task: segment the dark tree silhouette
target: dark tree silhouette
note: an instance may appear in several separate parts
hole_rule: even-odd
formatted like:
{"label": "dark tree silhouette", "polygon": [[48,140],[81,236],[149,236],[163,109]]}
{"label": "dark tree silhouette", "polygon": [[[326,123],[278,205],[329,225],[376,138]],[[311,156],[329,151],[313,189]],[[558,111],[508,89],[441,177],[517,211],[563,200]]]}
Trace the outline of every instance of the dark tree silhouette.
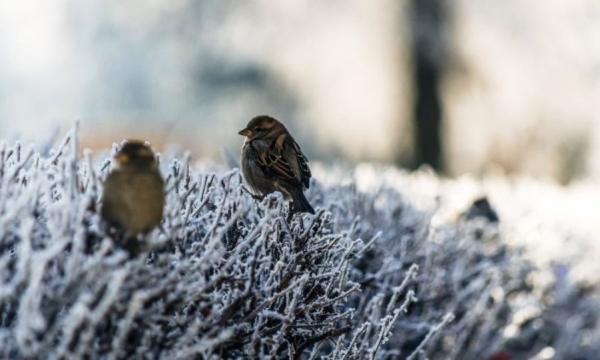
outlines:
{"label": "dark tree silhouette", "polygon": [[439,88],[444,68],[443,64],[446,53],[446,44],[445,37],[447,26],[447,15],[446,6],[443,0],[411,0],[409,9],[410,25],[412,33],[413,88],[414,96],[413,118],[415,133],[415,163],[417,167],[423,164],[428,164],[438,171],[444,171],[442,140],[441,136],[442,108]]}

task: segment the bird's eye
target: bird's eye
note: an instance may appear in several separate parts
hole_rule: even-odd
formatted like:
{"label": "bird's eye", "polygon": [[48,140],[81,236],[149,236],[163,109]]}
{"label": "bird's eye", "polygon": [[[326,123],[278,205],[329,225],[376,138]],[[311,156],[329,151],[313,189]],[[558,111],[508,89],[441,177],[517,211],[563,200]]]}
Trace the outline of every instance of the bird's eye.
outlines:
{"label": "bird's eye", "polygon": [[256,131],[258,132],[262,132],[266,129],[262,128],[257,128]]}

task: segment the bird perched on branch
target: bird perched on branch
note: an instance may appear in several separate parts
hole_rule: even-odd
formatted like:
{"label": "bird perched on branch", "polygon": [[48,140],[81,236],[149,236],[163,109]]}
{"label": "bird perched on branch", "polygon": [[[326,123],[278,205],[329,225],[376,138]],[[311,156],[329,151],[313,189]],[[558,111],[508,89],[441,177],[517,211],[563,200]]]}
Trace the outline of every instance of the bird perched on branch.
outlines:
{"label": "bird perched on branch", "polygon": [[122,231],[124,237],[119,245],[134,253],[138,251],[140,245],[137,239],[138,235],[147,233],[160,224],[162,219],[165,197],[164,181],[160,173],[155,155],[149,146],[138,140],[128,140],[114,157],[116,165],[106,178],[103,191],[101,215],[106,222]]}
{"label": "bird perched on branch", "polygon": [[260,115],[251,119],[247,125],[239,134],[246,137],[242,150],[241,159],[241,167],[244,178],[250,187],[259,195],[255,198],[261,198],[275,191],[280,191],[286,200],[291,200],[293,204],[290,208],[290,214],[301,212],[316,213],[302,192],[310,186],[311,171],[308,166],[308,161],[302,152],[299,146],[282,123],[270,116]]}

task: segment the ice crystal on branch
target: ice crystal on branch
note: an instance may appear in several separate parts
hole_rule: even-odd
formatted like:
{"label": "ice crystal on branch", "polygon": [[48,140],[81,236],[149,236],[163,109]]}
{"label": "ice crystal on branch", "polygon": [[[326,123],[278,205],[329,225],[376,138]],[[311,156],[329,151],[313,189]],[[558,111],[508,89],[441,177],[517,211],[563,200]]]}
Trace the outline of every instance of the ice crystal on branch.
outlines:
{"label": "ice crystal on branch", "polygon": [[0,145],[0,337],[2,358],[259,358],[326,359],[481,358],[509,345],[501,335],[520,308],[507,300],[520,294],[539,305],[524,281],[533,269],[497,238],[483,239],[479,228],[466,222],[459,225],[431,226],[431,214],[415,210],[396,190],[383,186],[361,193],[352,185],[314,183],[308,194],[318,209],[317,215],[298,215],[288,222],[285,203],[279,194],[271,194],[259,203],[242,190],[242,180],[238,169],[207,171],[191,166],[189,154],[161,153],[160,160],[168,194],[163,224],[146,238],[146,251],[131,260],[105,233],[99,215],[102,182],[110,169],[110,158],[77,152],[76,129],[45,156],[16,145]]}

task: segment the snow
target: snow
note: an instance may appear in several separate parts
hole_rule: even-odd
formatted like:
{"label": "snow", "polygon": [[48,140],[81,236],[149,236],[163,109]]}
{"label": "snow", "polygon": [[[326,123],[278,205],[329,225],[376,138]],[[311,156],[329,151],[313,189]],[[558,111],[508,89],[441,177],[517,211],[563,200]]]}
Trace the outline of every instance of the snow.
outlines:
{"label": "snow", "polygon": [[[598,323],[599,293],[591,276],[585,284],[570,269],[585,273],[573,258],[565,255],[560,263],[546,258],[537,262],[532,251],[539,243],[533,224],[548,224],[550,209],[524,211],[518,201],[528,201],[524,195],[500,197],[508,188],[498,181],[442,180],[426,170],[412,174],[365,164],[353,169],[315,167],[315,179],[306,195],[318,211],[316,215],[302,214],[287,222],[286,206],[278,193],[258,202],[243,191],[240,171],[192,164],[189,155],[173,151],[159,155],[168,193],[163,224],[146,238],[150,250],[131,260],[104,232],[99,212],[103,180],[110,169],[109,154],[79,153],[76,128],[55,149],[43,154],[26,150],[18,143],[0,147],[0,358],[220,358],[267,358],[372,359],[403,358],[457,359],[484,358],[503,351],[522,357],[553,354],[557,358],[592,358],[600,352],[600,333]],[[463,196],[463,208],[481,188],[488,190],[492,206],[498,205],[500,224],[457,218],[451,202]],[[551,246],[570,239],[569,220],[555,231]],[[548,188],[528,186],[542,200]]]}

